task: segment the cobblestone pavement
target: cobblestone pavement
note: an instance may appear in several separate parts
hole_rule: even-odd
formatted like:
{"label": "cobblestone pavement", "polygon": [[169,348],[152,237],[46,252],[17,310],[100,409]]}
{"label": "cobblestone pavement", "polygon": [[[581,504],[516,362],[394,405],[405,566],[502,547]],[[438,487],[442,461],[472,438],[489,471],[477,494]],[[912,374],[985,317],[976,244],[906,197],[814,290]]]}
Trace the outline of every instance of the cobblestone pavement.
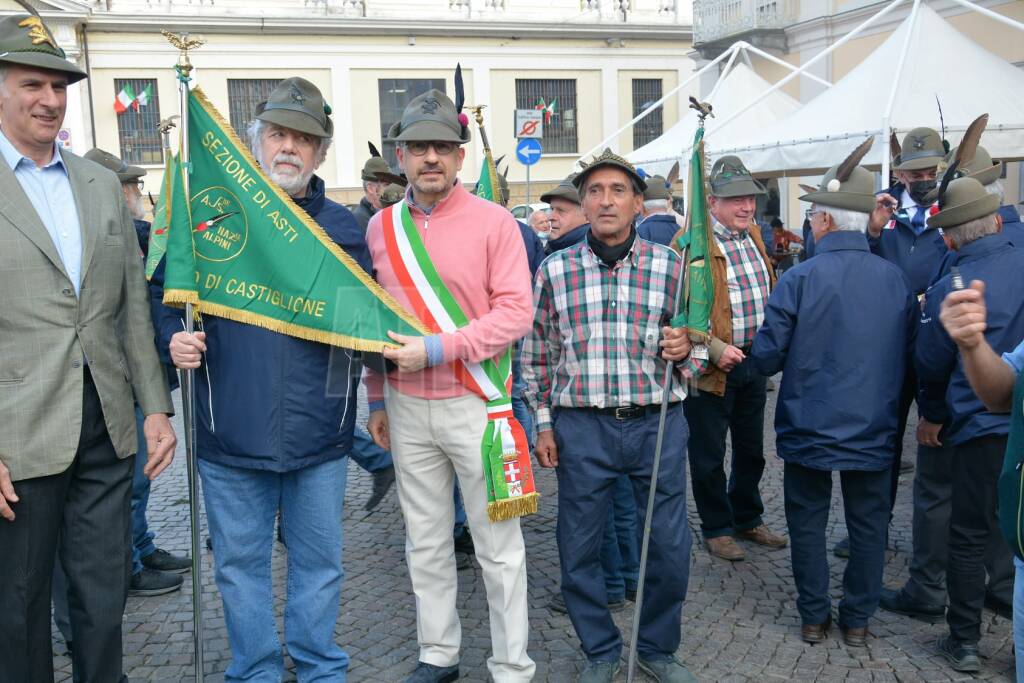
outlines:
{"label": "cobblestone pavement", "polygon": [[[984,672],[975,676],[954,673],[934,651],[934,640],[946,632],[945,624],[929,625],[879,610],[869,627],[874,636],[865,650],[848,649],[834,634],[825,644],[813,646],[801,642],[788,549],[771,551],[746,544],[747,561],[734,564],[711,558],[695,539],[688,596],[683,616],[683,642],[678,654],[701,681],[897,681],[905,683],[972,680],[1011,681],[1013,663],[1011,622],[985,611],[981,646]],[[350,682],[402,682],[417,662],[414,604],[404,558],[404,526],[394,491],[370,516],[361,510],[370,490],[370,476],[354,465],[349,466],[344,557],[346,575],[336,639],[351,655]],[[536,681],[570,682],[583,662],[569,618],[547,607],[560,582],[555,536],[557,483],[553,472],[538,468],[537,481],[543,496],[540,512],[522,522],[527,546],[531,630],[530,653],[538,665]],[[191,581],[187,575],[182,591],[159,597],[129,599],[125,616],[125,669],[132,681],[180,681],[192,679]],[[178,552],[188,551],[189,535],[185,456],[182,447],[173,465],[154,485],[148,514],[160,547]],[[486,660],[490,647],[485,595],[478,565],[459,573],[459,608],[463,626],[462,681],[487,681]],[[230,656],[220,597],[213,581],[212,556],[202,549],[206,681],[222,681]],[[902,585],[906,578],[911,541],[911,473],[902,477],[885,570],[886,585]],[[785,532],[781,462],[774,454],[774,396],[770,394],[765,428],[767,467],[762,484],[767,524],[776,531]],[[274,548],[275,608],[280,621],[283,608],[286,551],[279,543]],[[69,681],[71,668],[64,644],[54,628],[54,660],[58,681]],[[844,535],[840,491],[836,485],[828,534],[829,546]],[[838,601],[844,561],[830,556],[834,604]],[[628,639],[633,612],[631,602],[615,619]],[[688,518],[696,534],[700,524],[691,498]],[[916,450],[908,437],[905,450],[912,455]],[[289,659],[287,680],[296,680]],[[638,671],[637,681],[648,680]]]}

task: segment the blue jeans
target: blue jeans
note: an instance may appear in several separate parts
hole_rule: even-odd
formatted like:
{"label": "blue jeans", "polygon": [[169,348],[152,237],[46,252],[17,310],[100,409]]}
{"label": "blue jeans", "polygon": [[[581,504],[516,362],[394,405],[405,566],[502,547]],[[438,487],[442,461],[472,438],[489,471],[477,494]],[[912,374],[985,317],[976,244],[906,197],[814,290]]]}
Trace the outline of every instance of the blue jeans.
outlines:
{"label": "blue jeans", "polygon": [[[843,577],[843,596],[838,607],[840,627],[844,629],[866,627],[877,608],[880,599],[889,513],[889,492],[890,472],[889,468],[878,471],[840,471],[845,516],[850,542],[850,555]],[[813,469],[787,462],[784,467],[784,493],[786,518],[790,536],[792,567],[798,594],[797,609],[804,624],[821,624],[826,622],[831,612],[826,534],[833,483],[831,471]]]}
{"label": "blue jeans", "polygon": [[1016,571],[1014,587],[1013,610],[1013,626],[1017,681],[1024,681],[1024,562],[1019,558],[1015,556],[1014,563]]}
{"label": "blue jeans", "polygon": [[[561,565],[561,586],[567,609],[586,656],[592,661],[618,662],[624,642],[608,608],[608,596],[601,559],[602,544],[619,481],[625,476],[630,482],[635,508],[646,510],[659,420],[657,411],[636,419],[622,420],[583,409],[561,409],[555,414],[554,433],[559,456],[557,540]],[[646,659],[660,659],[675,653],[680,643],[682,606],[687,592],[692,541],[686,514],[686,445],[689,433],[681,407],[675,403],[667,413],[665,441],[657,484],[651,531],[643,609],[640,618],[638,652]],[[639,524],[635,538],[639,544]]]}
{"label": "blue jeans", "polygon": [[457,476],[453,487],[454,491],[454,507],[455,511],[453,537],[457,537],[461,535],[466,526],[467,518],[465,508],[461,496]]}
{"label": "blue jeans", "polygon": [[357,426],[354,431],[353,442],[349,456],[358,466],[368,472],[373,473],[393,467],[392,457],[390,452],[377,446],[367,432],[361,427]]}
{"label": "blue jeans", "polygon": [[149,530],[146,513],[151,487],[151,482],[145,475],[143,471],[147,461],[147,445],[143,430],[144,416],[140,407],[136,405],[135,410],[136,423],[138,436],[131,495],[132,533],[133,542],[132,551],[132,575],[138,574],[143,569],[141,558],[146,557],[155,551],[156,547],[153,541],[155,534]]}
{"label": "blue jeans", "polygon": [[225,674],[225,682],[278,683],[284,674],[284,664],[275,622],[271,567],[275,517],[280,509],[282,530],[287,547],[287,589],[283,635],[299,681],[345,681],[349,658],[334,640],[334,628],[338,618],[342,578],[343,504],[348,462],[347,457],[289,472],[281,473],[224,466],[200,459],[198,464],[213,547],[217,585],[221,593],[232,658]]}
{"label": "blue jeans", "polygon": [[635,591],[637,587],[639,564],[639,547],[637,525],[637,508],[629,477],[623,474],[615,483],[601,550],[601,560],[608,600],[613,602],[624,600],[626,590]]}
{"label": "blue jeans", "polygon": [[522,427],[527,437],[529,449],[531,453],[534,445],[533,422],[531,411],[521,396],[527,387],[526,382],[522,379],[520,358],[521,344],[517,344],[513,352],[513,364],[512,369],[513,381],[512,394],[511,398],[513,414]]}

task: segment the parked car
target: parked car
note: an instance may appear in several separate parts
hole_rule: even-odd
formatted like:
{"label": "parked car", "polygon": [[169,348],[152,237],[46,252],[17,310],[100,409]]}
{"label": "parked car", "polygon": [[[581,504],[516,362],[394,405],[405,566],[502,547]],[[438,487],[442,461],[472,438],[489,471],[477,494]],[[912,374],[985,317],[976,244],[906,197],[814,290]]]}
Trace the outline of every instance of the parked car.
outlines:
{"label": "parked car", "polygon": [[516,219],[524,222],[528,221],[530,215],[537,210],[549,210],[549,204],[542,202],[535,202],[528,204],[519,204],[511,208],[510,211]]}

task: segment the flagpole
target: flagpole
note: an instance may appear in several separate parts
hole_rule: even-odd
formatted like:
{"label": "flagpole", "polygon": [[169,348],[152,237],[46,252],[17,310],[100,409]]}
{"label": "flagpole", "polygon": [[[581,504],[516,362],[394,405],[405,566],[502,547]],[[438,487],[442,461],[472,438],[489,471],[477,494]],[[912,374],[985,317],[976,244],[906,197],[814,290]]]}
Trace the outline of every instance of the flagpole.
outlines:
{"label": "flagpole", "polygon": [[[640,626],[644,597],[644,593],[651,529],[664,440],[665,429],[675,362],[669,361],[666,365],[662,387],[662,393],[659,422],[642,538],[637,587],[627,667],[627,683],[633,683],[634,679]],[[674,317],[678,315],[684,304],[684,300],[689,291],[689,257],[690,245],[688,241],[680,256],[682,260],[680,276],[676,284]],[[691,98],[691,107],[698,111],[699,128],[703,128],[705,119],[710,113],[710,107],[697,102]],[[693,202],[687,209],[686,224],[688,231],[692,225]],[[694,180],[691,173],[688,184],[691,188]],[[681,406],[677,406],[676,410],[681,410]]]}
{"label": "flagpole", "polygon": [[[193,369],[181,370],[182,400],[182,411],[184,424],[190,510],[192,572],[192,588],[195,682],[202,683],[204,674],[201,562],[200,516],[197,486],[198,477],[195,448],[194,403],[195,394]],[[190,61],[188,51],[199,47],[203,41],[189,37],[187,33],[179,35],[161,31],[167,40],[180,51],[178,62],[175,68],[178,73],[180,126],[179,157],[184,171],[182,179],[186,200],[190,197],[189,188],[189,134],[188,111],[190,73],[193,67]],[[185,303],[185,332],[191,335],[194,331],[194,312],[192,303]]]}
{"label": "flagpole", "polygon": [[498,203],[502,205],[506,204],[509,198],[502,195],[500,185],[497,181],[497,170],[494,164],[493,155],[489,145],[489,140],[486,133],[482,111],[486,105],[477,105],[468,108],[473,112],[481,137],[481,141],[484,152],[484,162],[487,166],[489,173],[489,177],[494,179],[495,185],[492,189],[498,199]]}

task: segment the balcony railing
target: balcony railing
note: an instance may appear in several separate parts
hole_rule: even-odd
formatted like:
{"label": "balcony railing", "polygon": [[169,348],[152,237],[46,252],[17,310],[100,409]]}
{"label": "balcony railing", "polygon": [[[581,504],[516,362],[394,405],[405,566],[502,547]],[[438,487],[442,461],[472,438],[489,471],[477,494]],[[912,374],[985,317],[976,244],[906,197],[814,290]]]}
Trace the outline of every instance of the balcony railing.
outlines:
{"label": "balcony railing", "polygon": [[722,40],[758,31],[780,31],[795,21],[798,11],[798,0],[694,0],[693,8],[694,18],[694,43],[698,45]]}

